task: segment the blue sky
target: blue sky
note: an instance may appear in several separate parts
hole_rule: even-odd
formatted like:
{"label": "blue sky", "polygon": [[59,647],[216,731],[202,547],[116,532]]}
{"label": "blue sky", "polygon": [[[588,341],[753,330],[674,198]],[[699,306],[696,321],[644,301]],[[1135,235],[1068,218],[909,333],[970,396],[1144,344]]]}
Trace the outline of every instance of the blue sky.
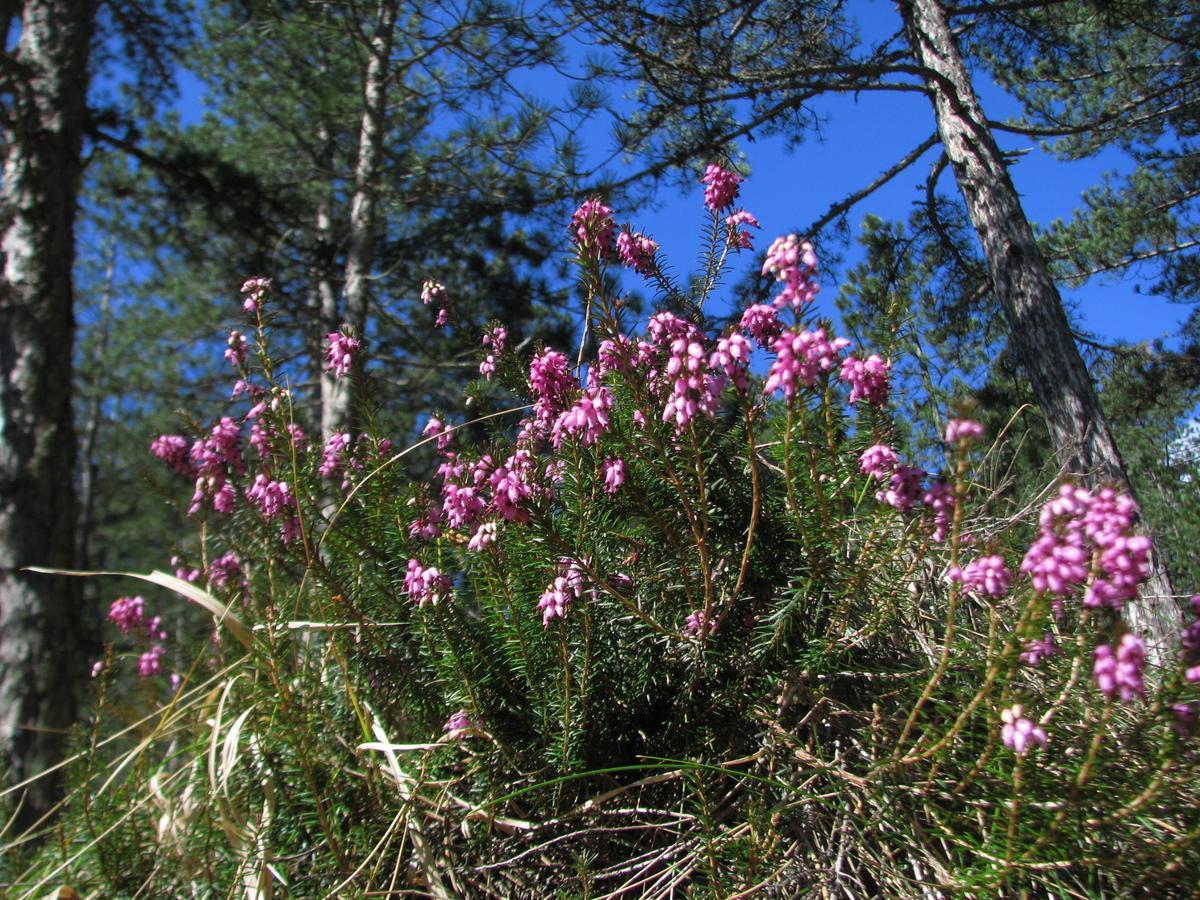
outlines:
{"label": "blue sky", "polygon": [[[865,94],[825,98],[815,106],[827,118],[820,138],[811,137],[791,151],[780,138],[759,137],[741,147],[752,175],[743,186],[741,203],[763,223],[755,251],[763,251],[775,236],[802,228],[847,194],[875,178],[928,135],[935,125],[927,98],[908,93]],[[1063,289],[1064,300],[1077,311],[1084,327],[1103,341],[1168,341],[1190,309],[1134,289],[1138,283],[1152,280],[1152,274],[1134,271],[1125,275],[1097,278],[1080,290]],[[999,135],[1004,150],[1026,151],[1010,171],[1030,219],[1038,223],[1071,216],[1086,188],[1099,182],[1105,173],[1129,171],[1129,161],[1116,149],[1081,162],[1060,162],[1032,139]],[[630,221],[657,239],[677,272],[685,270],[695,261],[703,220],[700,185],[688,192],[662,186],[654,207],[626,217],[618,210],[618,221]],[[937,154],[936,148],[851,212],[849,221],[854,232],[867,212],[887,218],[906,219],[914,202],[924,199],[923,185]],[[848,5],[868,40],[879,40],[893,33],[900,23],[891,0],[862,0]],[[976,86],[989,119],[1002,119],[1020,113],[1016,103],[978,72]],[[203,105],[203,84],[184,72],[177,108],[186,122],[199,118]],[[567,88],[539,73],[524,83],[546,97],[562,96]],[[611,143],[605,123],[596,123],[590,130],[601,155]],[[951,173],[946,172],[939,183],[942,194],[958,195]],[[837,284],[825,283],[824,297],[833,298]],[[823,313],[833,315],[831,299],[825,299]],[[846,259],[848,265],[857,259],[853,247]],[[743,259],[738,266],[748,268],[752,261]]]}

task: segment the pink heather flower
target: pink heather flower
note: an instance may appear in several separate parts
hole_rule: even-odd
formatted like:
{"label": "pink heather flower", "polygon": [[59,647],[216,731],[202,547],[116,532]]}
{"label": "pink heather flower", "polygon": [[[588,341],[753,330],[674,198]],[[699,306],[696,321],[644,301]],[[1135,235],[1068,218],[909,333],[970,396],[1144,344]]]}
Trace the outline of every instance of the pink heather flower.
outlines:
{"label": "pink heather flower", "polygon": [[1021,661],[1032,667],[1036,667],[1042,659],[1058,653],[1058,646],[1052,634],[1047,631],[1043,638],[1030,641],[1025,646],[1025,650],[1020,655]]}
{"label": "pink heather flower", "polygon": [[732,206],[737,196],[739,190],[738,185],[745,179],[737,173],[715,164],[709,164],[701,180],[706,185],[705,194],[705,206],[713,213],[719,212]]}
{"label": "pink heather flower", "polygon": [[597,260],[611,256],[613,247],[613,235],[615,224],[611,216],[613,211],[598,199],[593,198],[585,201],[572,215],[570,232],[582,258]]}
{"label": "pink heather flower", "polygon": [[147,623],[146,628],[148,637],[152,640],[166,640],[168,635],[163,625],[161,616],[153,616]]}
{"label": "pink heather flower", "polygon": [[889,445],[877,444],[866,449],[859,458],[859,467],[862,474],[881,482],[888,478],[899,462],[899,457]]}
{"label": "pink heather flower", "polygon": [[438,451],[445,451],[453,439],[453,431],[448,430],[446,425],[437,416],[431,416],[422,431],[422,435],[427,437],[432,436],[436,436],[436,445]]}
{"label": "pink heather flower", "polygon": [[768,394],[781,390],[788,403],[793,399],[799,383],[812,388],[821,373],[833,370],[842,351],[851,344],[846,338],[828,339],[823,328],[818,329],[784,333],[774,340],[771,347],[777,358],[769,370],[763,393]]}
{"label": "pink heather flower", "polygon": [[193,474],[189,457],[187,440],[177,435],[161,435],[152,442],[150,447],[151,453],[179,474],[187,476]]}
{"label": "pink heather flower", "polygon": [[903,513],[910,512],[921,494],[921,482],[926,474],[921,468],[904,465],[898,465],[889,477],[888,486],[876,492],[876,499],[880,502],[889,505]]}
{"label": "pink heather flower", "polygon": [[852,386],[849,401],[852,405],[862,398],[875,405],[882,405],[887,402],[889,390],[889,375],[891,364],[877,354],[873,354],[866,360],[860,360],[851,355],[844,360],[839,378]]}
{"label": "pink heather flower", "polygon": [[[668,312],[661,312],[651,317],[647,331],[652,342],[645,344],[644,352],[647,362],[655,367],[649,374],[651,383],[660,395],[669,388],[670,392],[661,417],[664,422],[673,422],[678,432],[682,432],[697,413],[702,413],[710,418],[715,415],[722,383],[708,372],[704,334],[695,325]],[[659,365],[665,352],[665,365]],[[640,357],[644,348],[639,348]]]}
{"label": "pink heather flower", "polygon": [[434,567],[425,568],[415,559],[409,559],[407,566],[407,573],[405,579],[406,592],[421,606],[430,603],[436,603],[448,596],[451,586],[449,579],[444,576]]}
{"label": "pink heather flower", "polygon": [[145,600],[140,596],[119,598],[111,604],[108,614],[109,620],[124,634],[129,634],[140,626],[143,622]]}
{"label": "pink heather flower", "polygon": [[260,277],[252,277],[245,281],[241,287],[240,291],[243,295],[243,308],[246,313],[251,314],[256,312],[260,307],[267,293],[271,289],[272,283],[271,279]]}
{"label": "pink heather flower", "polygon": [[105,665],[104,660],[98,660],[92,665],[90,676],[93,679],[97,678],[105,669]]}
{"label": "pink heather flower", "polygon": [[1081,519],[1090,501],[1090,493],[1064,483],[1060,488],[1058,496],[1046,503],[1039,515],[1040,533],[1025,555],[1020,569],[1030,575],[1035,590],[1061,595],[1068,594],[1073,585],[1081,584],[1086,580],[1091,554],[1086,545]]}
{"label": "pink heather flower", "polygon": [[435,505],[431,504],[427,508],[425,514],[410,524],[408,531],[409,537],[427,542],[441,535],[440,521],[442,516],[440,508]]}
{"label": "pink heather flower", "polygon": [[435,318],[434,326],[439,328],[443,327],[448,323],[449,311],[447,308],[440,308]]}
{"label": "pink heather flower", "polygon": [[960,578],[964,586],[964,593],[981,595],[994,598],[1000,598],[1007,594],[1011,586],[1012,576],[1003,558],[997,554],[978,558],[969,563],[961,573]]}
{"label": "pink heather flower", "polygon": [[605,459],[603,463],[604,487],[605,492],[611,495],[615,495],[626,480],[626,471],[623,459],[610,457]]}
{"label": "pink heather flower", "polygon": [[691,612],[688,616],[684,626],[683,633],[689,636],[697,637],[710,630],[709,621],[707,615],[703,609]]}
{"label": "pink heather flower", "polygon": [[175,566],[175,577],[190,583],[198,582],[201,573],[199,569],[188,567],[179,556],[172,556],[170,560],[172,566]]}
{"label": "pink heather flower", "polygon": [[746,393],[748,389],[748,381],[747,372],[753,348],[747,338],[735,332],[718,340],[716,348],[710,357],[709,364],[712,369],[723,373],[740,393]]}
{"label": "pink heather flower", "polygon": [[658,243],[642,233],[634,234],[628,231],[622,231],[617,235],[616,242],[617,255],[626,267],[634,269],[638,274],[648,277],[653,275],[655,271],[655,265],[654,256],[658,249]]}
{"label": "pink heather flower", "polygon": [[596,373],[598,378],[603,379],[608,373],[613,372],[631,373],[636,365],[637,351],[632,340],[624,335],[617,335],[614,339],[604,339],[598,347]]}
{"label": "pink heather flower", "polygon": [[469,716],[465,709],[460,709],[449,717],[442,728],[450,740],[460,740],[473,732],[477,732],[480,728]]}
{"label": "pink heather flower", "polygon": [[450,528],[470,528],[483,515],[486,505],[485,500],[474,487],[458,485],[452,482],[446,482],[443,486],[443,513]]}
{"label": "pink heather flower", "polygon": [[503,326],[496,326],[489,332],[485,332],[482,339],[482,346],[489,347],[496,353],[503,353],[507,350],[508,334],[507,329]]}
{"label": "pink heather flower", "polygon": [[1001,712],[1001,718],[1004,723],[1001,733],[1003,743],[1018,755],[1022,755],[1035,745],[1046,748],[1048,740],[1045,730],[1026,717],[1021,704],[1016,704]]}
{"label": "pink heather flower", "polygon": [[346,453],[349,449],[352,440],[350,434],[346,432],[335,432],[325,443],[322,454],[322,461],[318,469],[318,474],[323,478],[336,478],[342,476],[344,459]]}
{"label": "pink heather flower", "polygon": [[475,552],[479,552],[496,541],[498,524],[494,521],[486,522],[479,526],[468,542],[468,550]]}
{"label": "pink heather flower", "polygon": [[[537,607],[543,612],[543,626],[548,627],[553,618],[563,618],[572,598],[582,598],[585,592],[584,581],[585,577],[581,567],[573,560],[562,558],[559,562],[558,573],[542,595]],[[594,594],[594,590],[588,590],[587,593]]]}
{"label": "pink heather flower", "polygon": [[939,480],[929,486],[922,499],[923,504],[933,512],[933,527],[931,538],[934,542],[943,542],[947,539],[955,505],[955,499],[952,488],[947,482]]}
{"label": "pink heather flower", "polygon": [[211,562],[209,566],[209,582],[218,587],[227,586],[231,581],[241,578],[242,574],[241,560],[235,552],[229,551]]}
{"label": "pink heather flower", "polygon": [[281,540],[284,545],[288,545],[301,537],[301,520],[295,515],[284,520],[280,532]]}
{"label": "pink heather flower", "polygon": [[348,374],[351,370],[355,356],[360,351],[360,341],[343,331],[333,332],[327,335],[328,345],[326,353],[326,369],[339,378]]}
{"label": "pink heather flower", "polygon": [[783,326],[774,307],[759,304],[753,305],[746,309],[740,321],[739,328],[753,338],[760,347],[767,348],[782,332]]}
{"label": "pink heather flower", "polygon": [[608,414],[612,405],[611,395],[605,386],[586,388],[574,406],[560,414],[552,427],[551,438],[553,447],[558,448],[564,435],[579,436],[581,446],[586,447],[594,443],[609,426]]}
{"label": "pink heather flower", "polygon": [[982,438],[984,433],[983,426],[979,423],[971,420],[961,419],[953,419],[948,422],[945,433],[945,444],[954,445],[962,441],[972,441]]}
{"label": "pink heather flower", "polygon": [[1141,638],[1128,632],[1121,637],[1115,655],[1109,645],[1103,644],[1095,647],[1093,673],[1098,689],[1110,700],[1117,694],[1122,702],[1130,702],[1138,697],[1145,697],[1143,674],[1145,663],[1145,645]]}
{"label": "pink heather flower", "polygon": [[490,473],[489,484],[492,490],[491,508],[507,521],[526,522],[530,515],[523,505],[532,499],[535,494],[533,480],[536,470],[535,460],[527,449],[518,449],[512,456]]}
{"label": "pink heather flower", "polygon": [[529,375],[529,384],[535,397],[534,410],[534,426],[544,437],[557,418],[567,407],[571,394],[578,389],[578,383],[572,374],[566,356],[556,351],[544,350],[531,360]]}
{"label": "pink heather flower", "polygon": [[242,366],[245,361],[247,353],[247,340],[238,330],[232,330],[228,337],[227,344],[227,348],[224,353],[224,359],[232,366],[236,368]]}
{"label": "pink heather flower", "polygon": [[444,285],[434,280],[426,280],[423,284],[421,294],[422,303],[425,305],[435,304],[440,305],[448,305],[448,292]]}
{"label": "pink heather flower", "polygon": [[752,235],[749,231],[739,229],[743,225],[759,229],[760,224],[754,215],[745,210],[738,210],[725,218],[725,223],[727,230],[727,239],[732,247],[736,250],[753,250]]}
{"label": "pink heather flower", "polygon": [[1187,682],[1192,683],[1200,682],[1200,665],[1188,667],[1185,671],[1185,678]]}
{"label": "pink heather flower", "polygon": [[273,480],[263,473],[259,473],[256,477],[254,484],[246,492],[247,498],[258,506],[264,518],[271,519],[281,516],[287,509],[294,508],[296,504],[296,500],[287,483]]}
{"label": "pink heather flower", "polygon": [[172,692],[178,692],[183,682],[183,676],[179,673],[175,672],[170,675],[169,682]]}
{"label": "pink heather flower", "polygon": [[778,310],[790,305],[795,311],[813,301],[820,288],[816,281],[817,269],[817,260],[811,244],[799,241],[795,234],[775,239],[768,251],[762,269],[762,275],[773,274],[777,281],[783,282],[785,286],[781,293],[774,299],[773,304]]}
{"label": "pink heather flower", "polygon": [[138,663],[138,673],[140,677],[145,678],[151,677],[160,673],[162,669],[161,659],[165,653],[165,648],[161,645],[156,644],[140,655]]}

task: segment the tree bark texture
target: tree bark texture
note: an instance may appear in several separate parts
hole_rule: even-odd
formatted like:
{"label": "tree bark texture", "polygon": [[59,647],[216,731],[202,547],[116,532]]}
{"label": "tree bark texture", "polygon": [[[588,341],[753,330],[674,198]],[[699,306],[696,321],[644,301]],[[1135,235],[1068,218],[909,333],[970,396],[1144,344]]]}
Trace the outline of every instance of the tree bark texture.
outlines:
{"label": "tree bark texture", "polygon": [[[898,0],[914,60],[926,70],[925,81],[933,103],[940,137],[983,249],[993,287],[1006,318],[1016,350],[1043,413],[1062,468],[1090,484],[1111,483],[1132,494],[1128,478],[1089,373],[1075,343],[1058,292],[1041,255],[1002,156],[986,120],[941,0]],[[1161,664],[1179,632],[1180,616],[1164,566],[1155,558],[1152,575],[1141,595],[1129,608],[1130,624],[1148,638],[1152,657]]]}
{"label": "tree bark texture", "polygon": [[[344,295],[346,320],[360,340],[365,333],[369,308],[369,284],[376,225],[376,211],[383,154],[383,137],[386,126],[387,88],[391,76],[390,64],[397,9],[396,0],[382,0],[378,5],[375,28],[371,38],[363,89],[363,109],[354,178],[354,192],[351,198],[348,247],[345,264]],[[350,384],[345,377],[336,381],[330,373],[325,373],[322,380],[322,433],[327,440],[334,432],[349,428],[353,418]]]}
{"label": "tree bark texture", "polygon": [[[75,440],[71,402],[72,379],[74,226],[80,174],[90,45],[96,9],[96,0],[25,0],[20,15],[20,37],[3,78],[4,167],[0,198],[0,358],[3,380],[0,390],[0,755],[8,765],[7,779],[14,783],[40,774],[64,756],[66,731],[76,718],[78,696],[93,652],[94,620],[81,607],[81,594],[74,580],[22,572],[22,566],[73,567],[77,516],[74,483]],[[26,824],[49,808],[58,789],[54,776],[36,779],[25,794],[22,819]]]}

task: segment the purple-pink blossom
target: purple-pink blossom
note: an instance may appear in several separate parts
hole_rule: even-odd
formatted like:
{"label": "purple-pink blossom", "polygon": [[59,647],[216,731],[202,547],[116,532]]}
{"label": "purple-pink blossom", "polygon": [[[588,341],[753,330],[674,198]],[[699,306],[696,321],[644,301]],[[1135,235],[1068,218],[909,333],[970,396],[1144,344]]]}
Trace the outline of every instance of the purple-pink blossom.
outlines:
{"label": "purple-pink blossom", "polygon": [[699,609],[690,613],[686,619],[683,631],[686,636],[698,637],[710,630],[709,622],[709,618],[705,610]]}
{"label": "purple-pink blossom", "polygon": [[870,477],[877,481],[885,481],[899,463],[899,456],[889,445],[878,444],[867,448],[859,457],[859,467],[862,474]]}
{"label": "purple-pink blossom", "polygon": [[443,727],[448,739],[459,740],[471,734],[480,730],[478,725],[471,719],[465,709],[461,709],[449,716]]}
{"label": "purple-pink blossom", "polygon": [[272,283],[271,279],[257,276],[248,279],[242,284],[240,291],[243,295],[243,308],[246,313],[252,314],[258,311],[267,293],[271,289]]}
{"label": "purple-pink blossom", "polygon": [[615,495],[624,483],[626,478],[625,463],[621,458],[605,458],[603,465],[604,487],[605,492],[611,495]]}
{"label": "purple-pink blossom", "polygon": [[1095,648],[1093,673],[1098,689],[1110,700],[1117,696],[1124,703],[1146,695],[1143,677],[1145,662],[1145,645],[1143,639],[1127,631],[1122,637],[1115,653],[1109,644],[1101,644]]}
{"label": "purple-pink blossom", "polygon": [[258,506],[265,519],[272,519],[282,515],[287,510],[296,506],[296,500],[289,487],[288,483],[274,480],[264,473],[258,473],[253,484],[246,492],[247,498]]}
{"label": "purple-pink blossom", "polygon": [[734,386],[738,391],[744,394],[748,389],[748,368],[753,349],[748,339],[742,334],[735,332],[718,339],[717,345],[709,360],[709,365],[713,370],[721,372]]}
{"label": "purple-pink blossom", "polygon": [[436,567],[423,567],[417,559],[409,559],[405,579],[406,590],[410,597],[417,602],[420,607],[430,603],[436,603],[448,596],[451,586],[449,579],[442,575]]}
{"label": "purple-pink blossom", "polygon": [[774,275],[777,281],[784,283],[784,288],[773,301],[774,306],[779,309],[789,306],[796,310],[813,301],[819,290],[817,280],[817,259],[811,244],[799,240],[795,234],[775,239],[768,251],[762,269],[762,275]]}
{"label": "purple-pink blossom", "polygon": [[586,447],[595,442],[609,427],[609,419],[608,415],[612,405],[611,395],[606,386],[591,386],[586,388],[573,406],[561,413],[554,422],[551,432],[551,442],[556,449],[560,446],[564,436],[578,436],[581,446]]}
{"label": "purple-pink blossom", "polygon": [[889,475],[887,485],[876,492],[876,499],[880,502],[889,505],[903,513],[911,512],[921,494],[922,481],[927,473],[921,468],[899,464]]}
{"label": "purple-pink blossom", "polygon": [[1030,666],[1037,667],[1042,659],[1056,654],[1059,648],[1052,633],[1046,632],[1042,638],[1032,640],[1026,643],[1024,651],[1020,655],[1021,661]]}
{"label": "purple-pink blossom", "polygon": [[710,211],[715,213],[726,209],[733,205],[739,190],[739,185],[744,179],[737,173],[716,164],[709,164],[701,180],[706,185],[705,192],[705,205]]}
{"label": "purple-pink blossom", "polygon": [[144,620],[145,600],[140,596],[131,597],[127,596],[118,598],[110,606],[107,618],[124,634],[129,634],[140,627]]}
{"label": "purple-pink blossom", "polygon": [[1025,716],[1021,704],[1016,704],[1000,713],[1003,724],[1001,731],[1002,742],[1018,755],[1022,755],[1035,745],[1045,748],[1048,742],[1047,734],[1044,729]]}
{"label": "purple-pink blossom", "polygon": [[182,475],[189,475],[193,474],[189,456],[189,448],[186,439],[178,435],[161,435],[152,442],[150,449],[152,454],[162,461],[173,470]]}
{"label": "purple-pink blossom", "polygon": [[349,334],[344,330],[327,334],[328,345],[326,352],[326,369],[339,378],[344,376],[351,371],[355,357],[360,349],[360,341]]}
{"label": "purple-pink blossom", "polygon": [[934,542],[944,542],[948,535],[956,503],[952,486],[943,480],[939,480],[929,485],[922,499],[923,504],[933,513],[933,526],[931,538]]}
{"label": "purple-pink blossom", "polygon": [[852,355],[847,357],[843,362],[840,374],[841,380],[851,385],[849,401],[852,405],[862,398],[875,405],[882,405],[887,402],[889,391],[889,376],[891,364],[877,354],[873,354],[865,360],[861,360]]}
{"label": "purple-pink blossom", "polygon": [[594,594],[594,590],[585,589],[585,575],[579,564],[573,560],[563,558],[559,560],[558,573],[544,591],[538,603],[538,608],[543,613],[543,626],[547,628],[553,619],[565,617],[566,611],[572,599],[582,598],[585,592]]}
{"label": "purple-pink blossom", "polygon": [[209,565],[209,582],[218,587],[224,587],[234,580],[241,578],[242,574],[241,560],[235,552],[229,551],[212,561]]}
{"label": "purple-pink blossom", "polygon": [[792,400],[800,384],[812,388],[820,374],[831,371],[836,365],[842,351],[851,345],[846,338],[829,339],[823,328],[793,332],[785,332],[773,341],[771,348],[777,357],[769,370],[763,393],[767,395],[780,390],[788,402]]}
{"label": "purple-pink blossom", "polygon": [[982,438],[984,430],[981,424],[972,420],[962,419],[951,419],[947,425],[944,438],[946,444],[954,445],[962,441],[972,441]]}
{"label": "purple-pink blossom", "polygon": [[583,202],[573,214],[570,229],[572,237],[582,257],[586,259],[598,260],[611,255],[613,247],[613,235],[615,224],[612,218],[612,209],[595,197]]}
{"label": "purple-pink blossom", "polygon": [[617,235],[616,242],[617,255],[625,266],[633,269],[636,273],[647,277],[653,275],[655,271],[655,255],[658,249],[658,243],[641,232],[636,234],[623,230]]}
{"label": "purple-pink blossom", "polygon": [[245,336],[236,330],[231,330],[227,340],[227,347],[224,353],[224,359],[232,366],[236,368],[244,364],[247,354],[248,345]]}
{"label": "purple-pink blossom", "polygon": [[756,217],[751,213],[745,210],[738,210],[724,218],[727,231],[727,239],[730,245],[736,250],[753,250],[753,235],[741,226],[747,226],[759,229],[760,224]]}
{"label": "purple-pink blossom", "polygon": [[760,304],[749,307],[745,310],[739,324],[739,328],[755,340],[759,347],[766,348],[782,333],[783,326],[774,307]]}
{"label": "purple-pink blossom", "polygon": [[165,653],[165,648],[161,645],[156,644],[140,655],[138,662],[138,673],[140,677],[145,678],[151,677],[160,673],[162,669],[162,658]]}
{"label": "purple-pink blossom", "polygon": [[478,527],[468,542],[468,550],[474,552],[478,552],[495,542],[497,535],[498,523],[494,521],[490,521],[482,524]]}
{"label": "purple-pink blossom", "polygon": [[1012,582],[1012,575],[1001,555],[991,555],[975,559],[962,570],[958,580],[962,580],[964,593],[975,594],[999,599],[1008,593]]}

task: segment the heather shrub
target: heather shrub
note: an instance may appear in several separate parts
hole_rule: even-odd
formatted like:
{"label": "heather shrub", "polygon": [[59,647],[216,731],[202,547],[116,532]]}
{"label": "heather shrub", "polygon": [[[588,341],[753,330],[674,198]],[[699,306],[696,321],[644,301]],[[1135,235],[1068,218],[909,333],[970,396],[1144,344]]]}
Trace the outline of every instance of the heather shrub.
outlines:
{"label": "heather shrub", "polygon": [[[96,667],[97,715],[69,766],[75,787],[43,848],[26,856],[16,883],[36,894],[62,882],[105,895],[209,895],[653,896],[1039,894],[1188,894],[1197,872],[1196,712],[1200,707],[1200,600],[1164,670],[1147,671],[1143,640],[1124,623],[1151,551],[1128,497],[1064,480],[1017,509],[988,490],[989,456],[1006,452],[967,415],[946,414],[942,458],[912,460],[898,444],[887,359],[841,339],[818,311],[818,259],[795,235],[773,241],[761,266],[776,299],[722,316],[713,313],[730,261],[752,253],[754,216],[736,207],[739,177],[718,165],[705,172],[706,268],[687,285],[670,279],[653,239],[619,226],[601,200],[583,202],[569,228],[587,314],[578,348],[512,347],[502,322],[484,333],[470,419],[431,413],[420,436],[394,443],[370,427],[370,379],[354,361],[371,350],[361,334],[331,333],[327,363],[363,397],[359,427],[316,439],[298,425],[304,400],[279,374],[270,352],[271,284],[254,278],[242,288],[247,324],[227,348],[237,386],[229,415],[191,436],[162,435],[151,451],[176,474],[198,530],[170,574],[149,575],[160,591],[113,601],[113,646]],[[632,319],[613,275],[622,269],[657,293],[661,305],[644,323]],[[453,309],[434,280],[426,288],[430,327],[454,327]],[[213,625],[189,643],[179,597]]]}

